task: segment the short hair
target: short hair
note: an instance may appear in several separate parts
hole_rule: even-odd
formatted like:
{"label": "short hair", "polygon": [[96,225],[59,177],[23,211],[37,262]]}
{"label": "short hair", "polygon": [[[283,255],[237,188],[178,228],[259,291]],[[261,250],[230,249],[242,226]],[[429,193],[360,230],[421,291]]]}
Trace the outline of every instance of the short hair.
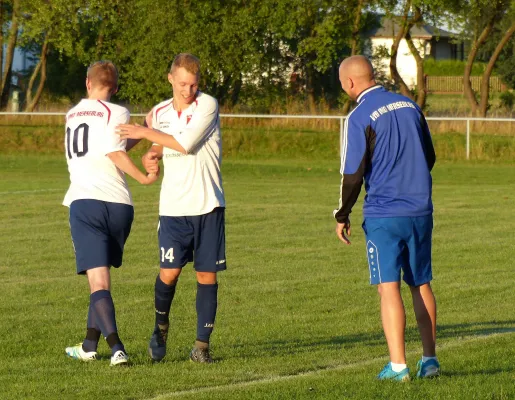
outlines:
{"label": "short hair", "polygon": [[171,75],[178,68],[183,68],[190,73],[199,76],[200,74],[200,61],[197,57],[192,54],[188,53],[180,53],[174,58],[170,68]]}
{"label": "short hair", "polygon": [[117,88],[118,84],[118,71],[116,67],[112,61],[103,60],[92,63],[88,68],[87,73],[87,78],[91,81],[93,86],[108,87],[112,94]]}

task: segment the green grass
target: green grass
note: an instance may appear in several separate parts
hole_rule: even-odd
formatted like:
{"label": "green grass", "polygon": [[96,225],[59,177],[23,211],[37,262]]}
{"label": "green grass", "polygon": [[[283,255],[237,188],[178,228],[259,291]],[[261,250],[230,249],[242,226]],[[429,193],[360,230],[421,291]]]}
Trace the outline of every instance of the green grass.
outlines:
{"label": "green grass", "polygon": [[[284,157],[291,159],[338,159],[340,135],[338,121],[323,121],[325,125],[316,126],[316,120],[312,125],[303,120],[299,121],[263,121],[249,120],[245,122],[239,121],[228,121],[223,130],[223,148],[224,156],[250,159],[258,157],[262,159]],[[35,153],[51,155],[64,152],[63,126],[59,125],[44,124],[31,126],[17,123],[8,126],[0,125],[0,154],[28,154]],[[472,124],[472,133],[470,139],[470,159],[479,161],[510,162],[515,161],[515,123],[494,123]],[[430,121],[436,154],[439,160],[465,160],[466,156],[465,122],[442,122]],[[140,156],[149,146],[149,142],[139,144],[132,152]]]}
{"label": "green grass", "polygon": [[[511,164],[438,163],[434,172],[435,229],[434,234],[434,288],[439,308],[438,351],[443,370],[441,379],[403,384],[380,383],[373,380],[388,358],[380,323],[378,299],[375,288],[369,286],[361,222],[361,199],[353,211],[353,246],[345,247],[336,240],[332,211],[338,202],[339,174],[338,158],[226,158],[222,167],[227,199],[227,250],[228,270],[220,274],[219,310],[212,340],[213,355],[219,362],[209,366],[191,364],[186,357],[195,338],[195,279],[190,265],[181,278],[172,311],[172,324],[166,361],[155,365],[149,361],[146,350],[153,323],[153,282],[158,271],[156,233],[159,186],[143,187],[131,180],[136,214],[122,269],[113,271],[113,291],[120,334],[130,354],[133,365],[125,369],[108,368],[109,350],[104,342],[98,347],[103,360],[88,365],[65,358],[64,347],[80,342],[85,331],[88,294],[86,279],[76,276],[66,208],[60,205],[69,182],[63,155],[1,155],[0,208],[2,248],[0,255],[0,399],[48,398],[123,399],[181,398],[202,399],[292,398],[349,399],[359,398],[508,399],[515,397],[515,330],[513,276],[513,204],[515,197],[515,173]],[[408,362],[413,371],[421,350],[413,314],[409,309],[407,336]]]}

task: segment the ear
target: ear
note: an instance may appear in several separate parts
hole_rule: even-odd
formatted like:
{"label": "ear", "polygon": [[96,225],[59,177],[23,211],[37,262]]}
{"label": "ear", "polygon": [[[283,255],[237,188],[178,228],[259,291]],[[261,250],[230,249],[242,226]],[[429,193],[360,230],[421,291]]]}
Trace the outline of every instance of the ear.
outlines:
{"label": "ear", "polygon": [[168,73],[168,79],[169,83],[173,85],[173,75],[170,73]]}
{"label": "ear", "polygon": [[85,85],[88,92],[91,90],[91,83],[89,79],[90,78],[86,78]]}
{"label": "ear", "polygon": [[119,87],[115,87],[111,93],[111,95],[113,95],[117,93],[119,89],[117,88]]}

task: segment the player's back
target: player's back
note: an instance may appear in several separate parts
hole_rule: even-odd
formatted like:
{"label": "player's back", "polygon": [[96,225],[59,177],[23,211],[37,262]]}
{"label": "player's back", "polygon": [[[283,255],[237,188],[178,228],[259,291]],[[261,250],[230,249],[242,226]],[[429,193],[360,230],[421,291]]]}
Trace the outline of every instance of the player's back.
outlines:
{"label": "player's back", "polygon": [[432,181],[430,173],[432,153],[433,151],[429,131],[423,115],[417,104],[405,97],[388,91],[381,87],[375,88],[365,95],[359,111],[359,117],[364,120],[373,134],[372,145],[372,153],[369,167],[365,173],[365,185],[367,193],[364,208],[365,216],[418,216],[430,214],[432,210],[431,191]]}
{"label": "player's back", "polygon": [[71,184],[62,204],[68,206],[76,199],[91,199],[132,205],[132,198],[124,175],[106,155],[116,151],[125,151],[126,140],[121,140],[114,130],[116,125],[129,122],[129,113],[127,109],[109,102],[97,100],[84,99],[67,113],[66,118],[65,143],[65,153],[67,160]]}

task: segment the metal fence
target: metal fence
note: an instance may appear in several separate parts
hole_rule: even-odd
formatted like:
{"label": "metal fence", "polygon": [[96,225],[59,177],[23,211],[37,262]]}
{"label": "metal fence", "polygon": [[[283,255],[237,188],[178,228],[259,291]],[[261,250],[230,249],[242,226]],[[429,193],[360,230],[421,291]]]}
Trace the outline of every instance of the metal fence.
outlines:
{"label": "metal fence", "polygon": [[[296,115],[283,115],[261,114],[220,114],[220,118],[265,119],[302,119],[335,120],[339,121],[340,136],[343,137],[344,123],[347,116]],[[471,122],[495,122],[515,124],[515,118],[487,118],[465,117],[427,117],[427,121],[460,121],[466,123],[466,150],[466,159],[470,159]],[[0,115],[11,116],[64,116],[67,114],[63,112],[21,112],[17,113],[9,112],[0,112]],[[135,113],[130,115],[134,117],[145,117],[146,114]]]}

